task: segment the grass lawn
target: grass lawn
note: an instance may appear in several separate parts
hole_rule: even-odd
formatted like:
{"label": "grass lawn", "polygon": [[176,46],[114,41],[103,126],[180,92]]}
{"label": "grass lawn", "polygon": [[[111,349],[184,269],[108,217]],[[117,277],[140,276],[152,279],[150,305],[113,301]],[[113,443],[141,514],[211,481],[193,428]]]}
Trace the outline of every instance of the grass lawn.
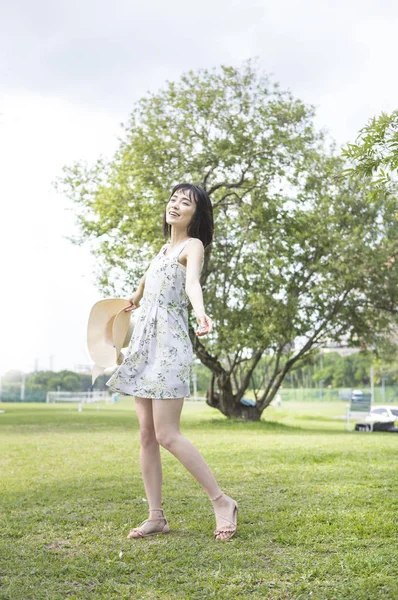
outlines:
{"label": "grass lawn", "polygon": [[398,434],[346,432],[343,421],[332,417],[345,414],[345,403],[291,402],[265,410],[261,423],[229,421],[205,404],[184,403],[181,431],[198,447],[214,472],[223,490],[239,502],[238,533],[228,542],[215,541],[212,536],[215,522],[211,503],[198,483],[171,454],[162,448],[163,472],[163,504],[171,529],[171,534],[127,541],[128,531],[148,516],[139,463],[139,433],[132,399],[123,399],[113,406],[87,407],[79,414],[76,405],[1,404],[6,413],[0,415],[0,530],[0,600],[104,599],[109,600],[234,599],[398,599],[397,507],[397,454]]}

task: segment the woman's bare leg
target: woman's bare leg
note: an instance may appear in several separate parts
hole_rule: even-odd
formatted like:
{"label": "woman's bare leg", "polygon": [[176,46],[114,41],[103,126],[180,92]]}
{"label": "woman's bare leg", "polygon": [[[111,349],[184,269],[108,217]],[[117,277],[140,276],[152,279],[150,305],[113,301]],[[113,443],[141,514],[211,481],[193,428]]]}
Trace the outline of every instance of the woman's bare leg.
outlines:
{"label": "woman's bare leg", "polygon": [[152,407],[155,432],[158,443],[174,455],[195,478],[206,491],[210,499],[217,498],[213,503],[213,507],[220,516],[216,516],[218,528],[226,525],[230,526],[223,517],[227,519],[232,520],[234,509],[234,504],[231,498],[224,494],[220,497],[222,493],[212,472],[201,454],[193,444],[180,433],[180,417],[183,405],[184,399],[153,399],[153,403]]}
{"label": "woman's bare leg", "polygon": [[155,433],[152,408],[152,400],[148,398],[135,397],[135,407],[140,429],[140,460],[141,470],[149,508],[161,508],[162,496],[162,469],[159,445]]}
{"label": "woman's bare leg", "polygon": [[180,415],[182,410],[184,399],[153,399],[153,416],[156,438],[159,444],[169,451],[184,465],[203,487],[211,499],[221,491],[209,467],[200,453],[190,441],[181,434],[180,429]]}
{"label": "woman's bare leg", "polygon": [[144,532],[147,533],[161,529],[164,525],[163,513],[157,509],[161,509],[162,503],[162,469],[159,444],[156,438],[153,419],[152,404],[152,399],[135,397],[135,407],[140,429],[140,461],[141,469],[144,485],[149,507],[149,518],[157,520],[145,524],[139,528]]}

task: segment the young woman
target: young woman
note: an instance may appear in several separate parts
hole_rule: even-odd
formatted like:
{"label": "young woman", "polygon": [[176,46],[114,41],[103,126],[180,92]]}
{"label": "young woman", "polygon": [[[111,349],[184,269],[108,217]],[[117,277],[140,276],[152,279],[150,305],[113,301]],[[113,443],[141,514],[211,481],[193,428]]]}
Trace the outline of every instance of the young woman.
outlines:
{"label": "young woman", "polygon": [[176,185],[173,189],[163,217],[163,233],[170,238],[153,260],[134,294],[129,299],[131,304],[126,311],[142,307],[124,361],[106,383],[113,390],[135,396],[135,406],[140,428],[140,461],[145,490],[149,506],[149,517],[139,526],[130,531],[128,538],[139,538],[171,531],[161,506],[162,502],[162,470],[159,444],[171,452],[197,480],[207,493],[213,505],[216,519],[215,540],[229,540],[236,531],[238,505],[236,501],[222,492],[205,460],[192,443],[180,433],[180,417],[185,397],[190,397],[190,379],[192,372],[193,349],[188,330],[188,303],[191,302],[199,328],[195,335],[202,336],[212,331],[212,320],[205,312],[201,285],[199,280],[204,258],[204,249],[213,239],[213,211],[209,196],[202,187],[184,183]]}

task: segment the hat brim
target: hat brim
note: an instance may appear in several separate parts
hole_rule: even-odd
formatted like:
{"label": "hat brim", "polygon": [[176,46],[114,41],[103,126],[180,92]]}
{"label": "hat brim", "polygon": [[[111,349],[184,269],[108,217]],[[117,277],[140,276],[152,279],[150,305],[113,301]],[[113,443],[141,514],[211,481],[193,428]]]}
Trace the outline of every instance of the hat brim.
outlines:
{"label": "hat brim", "polygon": [[124,342],[129,328],[132,317],[132,313],[124,310],[130,304],[127,299],[119,298],[108,298],[99,301],[94,304],[90,312],[87,328],[87,344],[90,355],[94,363],[104,368],[112,366],[116,363],[117,357]]}

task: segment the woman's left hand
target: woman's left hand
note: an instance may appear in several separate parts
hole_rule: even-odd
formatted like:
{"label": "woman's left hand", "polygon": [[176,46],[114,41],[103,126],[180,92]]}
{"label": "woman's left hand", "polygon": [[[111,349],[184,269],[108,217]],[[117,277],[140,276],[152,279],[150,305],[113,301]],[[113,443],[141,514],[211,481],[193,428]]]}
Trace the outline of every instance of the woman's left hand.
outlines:
{"label": "woman's left hand", "polygon": [[199,326],[199,329],[195,332],[197,336],[201,336],[206,335],[206,334],[211,332],[213,328],[213,323],[211,318],[205,314],[204,315],[197,317],[197,322]]}

